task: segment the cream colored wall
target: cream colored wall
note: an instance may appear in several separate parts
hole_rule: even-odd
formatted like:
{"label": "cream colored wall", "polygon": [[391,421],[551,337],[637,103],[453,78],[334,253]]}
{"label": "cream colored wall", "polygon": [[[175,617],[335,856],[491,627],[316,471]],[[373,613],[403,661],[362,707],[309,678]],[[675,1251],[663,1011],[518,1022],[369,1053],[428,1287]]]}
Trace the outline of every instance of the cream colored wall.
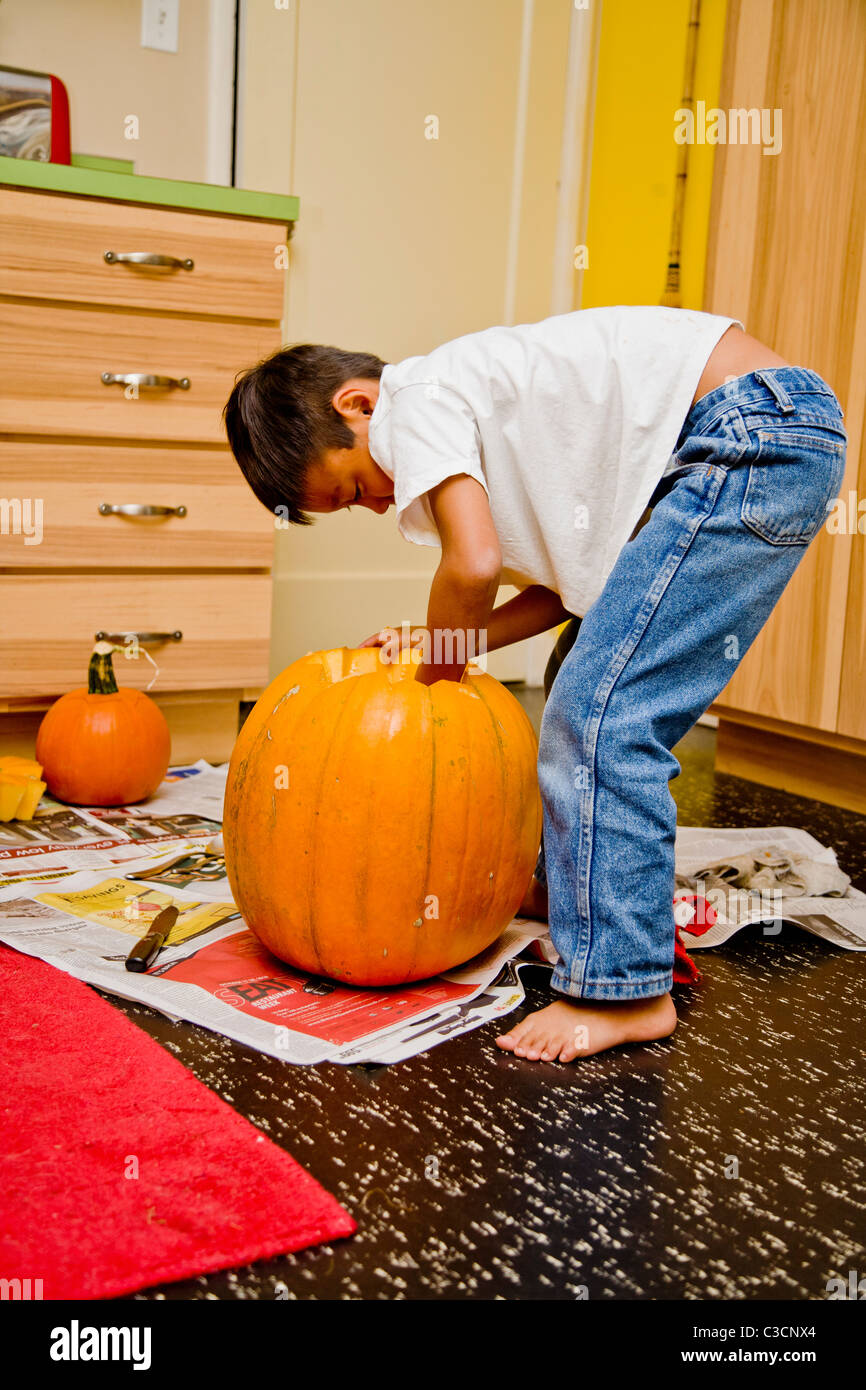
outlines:
{"label": "cream colored wall", "polygon": [[[443,0],[434,6],[411,0],[242,0],[239,186],[299,195],[302,213],[291,245],[285,340],[327,342],[375,351],[388,361],[423,352],[446,340],[503,321],[523,0]],[[189,179],[207,178],[209,18],[232,8],[215,0],[180,0],[179,52],[175,55],[140,48],[140,0],[1,0],[0,51],[8,64],[54,72],[69,89],[73,150],[133,159],[138,173]],[[272,665],[276,670],[310,647],[356,642],[385,622],[422,621],[438,552],[402,542],[392,520],[357,511],[278,535]],[[537,320],[550,312],[552,256],[570,0],[535,0],[515,311],[516,321]],[[503,677],[523,677],[527,658],[524,644],[491,657],[491,669]],[[124,139],[124,116],[139,116],[140,140]],[[439,140],[425,139],[425,117],[439,118]]]}
{"label": "cream colored wall", "polygon": [[[6,65],[50,72],[62,79],[69,93],[72,151],[134,160],[137,174],[199,181],[206,179],[209,0],[181,0],[178,54],[140,48],[141,0],[2,0],[0,7],[0,55]],[[124,138],[124,118],[132,114],[139,118],[139,140]]]}
{"label": "cream colored wall", "polygon": [[[282,11],[271,0],[246,0],[242,59],[241,172],[244,185],[299,195],[302,210],[292,242],[285,341],[314,341],[375,352],[388,361],[426,352],[441,342],[503,321],[506,264],[522,16],[522,0],[441,0],[435,5],[412,0],[303,0]],[[398,535],[392,513],[382,519],[358,510],[278,534],[273,652],[275,671],[310,648],[355,643],[385,623],[422,621],[438,551],[406,544]],[[570,5],[567,0],[547,0],[535,6],[516,309],[517,322],[538,319],[550,313],[555,206]],[[491,656],[490,669],[503,678],[522,678],[527,657],[521,647]],[[425,140],[425,117],[439,117],[439,140]]]}

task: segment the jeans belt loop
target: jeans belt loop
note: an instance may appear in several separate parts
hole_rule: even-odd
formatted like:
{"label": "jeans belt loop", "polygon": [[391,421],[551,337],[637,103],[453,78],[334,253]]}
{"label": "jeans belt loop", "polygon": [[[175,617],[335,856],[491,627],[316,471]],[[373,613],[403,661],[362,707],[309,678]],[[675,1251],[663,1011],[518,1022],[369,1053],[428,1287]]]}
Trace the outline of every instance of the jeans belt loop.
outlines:
{"label": "jeans belt loop", "polygon": [[770,391],[783,413],[792,413],[796,408],[784,386],[774,378],[770,372],[766,373],[760,370],[753,371],[753,376]]}

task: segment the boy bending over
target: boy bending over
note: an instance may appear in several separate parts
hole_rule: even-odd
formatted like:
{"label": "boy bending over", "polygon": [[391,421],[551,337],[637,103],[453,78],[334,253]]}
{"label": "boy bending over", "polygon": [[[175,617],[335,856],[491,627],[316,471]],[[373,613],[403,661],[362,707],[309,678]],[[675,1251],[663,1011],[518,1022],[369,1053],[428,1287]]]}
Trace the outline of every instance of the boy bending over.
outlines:
{"label": "boy bending over", "polygon": [[[229,443],[253,491],[268,508],[294,523],[356,504],[382,515],[394,506],[399,530],[411,542],[442,547],[427,612],[427,631],[463,630],[467,649],[482,631],[489,651],[548,630],[575,614],[583,619],[544,709],[539,744],[539,777],[543,808],[543,848],[522,911],[546,918],[559,959],[550,982],[557,999],[496,1039],[500,1047],[527,1059],[565,1062],[624,1043],[656,1040],[673,1033],[675,804],[668,783],[681,769],[671,750],[727,684],[822,525],[845,470],[843,413],[832,390],[814,370],[789,364],[728,317],[662,307],[622,306],[590,309],[465,335],[424,355],[386,364],[373,355],[308,344],[283,349],[239,378],[224,411]],[[417,669],[421,681],[459,680],[464,666],[433,642],[433,656]],[[502,583],[522,592],[495,608]],[[363,645],[385,642],[381,631]]]}

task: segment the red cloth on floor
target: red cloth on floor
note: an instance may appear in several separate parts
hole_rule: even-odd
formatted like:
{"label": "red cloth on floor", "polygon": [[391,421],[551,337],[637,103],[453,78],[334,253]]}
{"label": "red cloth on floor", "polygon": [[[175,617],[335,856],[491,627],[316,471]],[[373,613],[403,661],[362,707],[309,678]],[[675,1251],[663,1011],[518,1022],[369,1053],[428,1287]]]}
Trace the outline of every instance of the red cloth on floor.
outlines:
{"label": "red cloth on floor", "polygon": [[673,971],[673,980],[675,984],[697,984],[701,978],[701,973],[684,945],[680,927],[675,925],[675,957]]}
{"label": "red cloth on floor", "polygon": [[40,960],[0,944],[0,1112],[4,1139],[0,1167],[0,1277],[41,1280],[44,1299],[93,1299],[114,1296],[296,1250],[351,1234],[357,1223],[311,1175],[198,1080],[181,1063],[87,985]]}
{"label": "red cloth on floor", "polygon": [[[695,909],[695,915],[685,928],[688,935],[701,936],[714,925],[717,919],[717,913],[704,896],[686,892],[678,892],[675,896],[674,902],[684,900],[691,901]],[[681,932],[680,926],[675,924],[675,959],[673,973],[674,983],[687,984],[696,984],[702,979],[701,973],[686,948]]]}

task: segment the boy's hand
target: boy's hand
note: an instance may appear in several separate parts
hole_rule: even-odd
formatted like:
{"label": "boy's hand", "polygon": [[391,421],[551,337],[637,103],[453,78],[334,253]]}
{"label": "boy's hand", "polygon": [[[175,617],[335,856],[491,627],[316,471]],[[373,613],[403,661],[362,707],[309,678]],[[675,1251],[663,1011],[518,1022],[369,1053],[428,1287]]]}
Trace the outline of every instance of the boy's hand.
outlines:
{"label": "boy's hand", "polygon": [[410,628],[394,627],[388,627],[381,629],[360,643],[359,647],[378,647],[394,644],[394,650],[402,650],[421,640],[419,635],[427,631],[423,627],[418,626]]}

